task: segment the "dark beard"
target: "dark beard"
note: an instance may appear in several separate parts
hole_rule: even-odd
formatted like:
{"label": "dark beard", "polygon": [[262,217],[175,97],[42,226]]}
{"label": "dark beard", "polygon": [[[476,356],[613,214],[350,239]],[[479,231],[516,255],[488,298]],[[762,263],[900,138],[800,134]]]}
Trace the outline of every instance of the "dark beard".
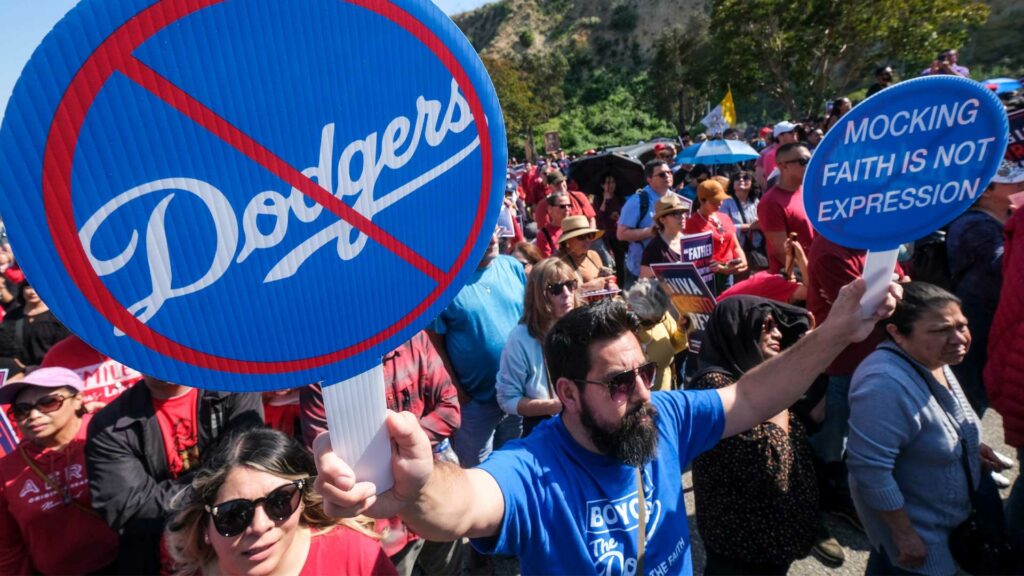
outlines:
{"label": "dark beard", "polygon": [[[641,467],[654,458],[657,452],[658,442],[657,422],[658,412],[652,403],[647,402],[637,407],[625,415],[621,423],[616,429],[610,430],[603,428],[594,419],[588,406],[584,400],[581,421],[595,447],[603,454],[621,461],[632,467]],[[642,420],[643,415],[651,419],[646,424]]]}

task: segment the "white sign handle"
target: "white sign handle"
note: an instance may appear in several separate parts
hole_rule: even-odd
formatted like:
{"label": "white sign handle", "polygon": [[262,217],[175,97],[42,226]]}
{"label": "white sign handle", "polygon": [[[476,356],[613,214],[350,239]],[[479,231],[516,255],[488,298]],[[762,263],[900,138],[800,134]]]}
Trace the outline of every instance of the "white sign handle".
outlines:
{"label": "white sign handle", "polygon": [[892,276],[899,252],[899,248],[878,252],[868,251],[862,277],[866,283],[866,291],[860,302],[862,312],[865,317],[873,315],[885,298],[892,280]]}
{"label": "white sign handle", "polygon": [[358,480],[373,482],[379,494],[389,489],[394,485],[391,470],[391,446],[385,423],[386,412],[385,387],[382,366],[378,363],[374,368],[347,380],[331,385],[323,385],[322,390],[332,448],[336,454],[352,467]]}

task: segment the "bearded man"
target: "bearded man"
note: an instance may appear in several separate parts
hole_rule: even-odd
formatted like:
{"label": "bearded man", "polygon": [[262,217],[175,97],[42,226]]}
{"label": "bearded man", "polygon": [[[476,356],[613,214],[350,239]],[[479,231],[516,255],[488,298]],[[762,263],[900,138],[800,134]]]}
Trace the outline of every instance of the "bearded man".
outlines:
{"label": "bearded man", "polygon": [[315,485],[324,498],[326,512],[338,516],[390,517],[396,514],[427,540],[452,540],[466,535],[481,552],[519,556],[523,574],[692,574],[690,540],[681,477],[689,462],[724,438],[749,429],[792,405],[848,343],[865,339],[878,320],[893,313],[898,286],[894,286],[875,314],[866,318],[858,305],[866,286],[860,279],[840,291],[827,321],[784,352],[746,373],[736,385],[715,390],[650,392],[657,367],[646,360],[635,334],[639,322],[621,303],[607,301],[574,310],[555,323],[544,343],[545,360],[564,412],[538,426],[527,438],[509,443],[477,467],[466,470],[432,460],[428,438],[411,415],[390,413],[386,422],[395,448],[392,460],[394,487],[380,494],[372,483],[358,482],[349,466],[330,450],[329,438],[323,434],[314,442],[319,475]]}

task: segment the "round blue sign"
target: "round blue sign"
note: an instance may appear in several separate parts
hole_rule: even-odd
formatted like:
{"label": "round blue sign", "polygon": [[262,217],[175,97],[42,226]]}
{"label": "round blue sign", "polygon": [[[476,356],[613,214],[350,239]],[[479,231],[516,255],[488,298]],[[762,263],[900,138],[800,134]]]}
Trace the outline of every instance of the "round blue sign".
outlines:
{"label": "round blue sign", "polygon": [[837,244],[858,249],[889,250],[933,232],[970,207],[983,192],[998,167],[1009,139],[1006,113],[998,98],[981,84],[962,77],[932,76],[906,81],[889,88],[860,103],[840,119],[815,150],[804,176],[803,195],[806,212],[816,230]]}
{"label": "round blue sign", "polygon": [[17,83],[0,130],[0,205],[14,250],[29,280],[60,320],[95,348],[145,373],[183,384],[233,391],[268,390],[322,381],[334,383],[364,372],[438,314],[474,272],[487,249],[501,204],[506,159],[504,125],[495,92],[475,51],[455,25],[430,0],[139,0],[115,3],[87,0],[71,11],[39,46]]}

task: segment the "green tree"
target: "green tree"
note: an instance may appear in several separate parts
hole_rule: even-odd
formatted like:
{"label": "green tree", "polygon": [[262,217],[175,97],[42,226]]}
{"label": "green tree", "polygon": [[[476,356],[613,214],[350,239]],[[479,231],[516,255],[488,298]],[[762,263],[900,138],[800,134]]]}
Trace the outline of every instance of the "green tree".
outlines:
{"label": "green tree", "polygon": [[945,0],[714,0],[710,23],[712,52],[719,74],[728,73],[734,92],[742,96],[762,91],[781,104],[792,118],[813,114],[824,100],[843,93],[870,76],[872,69],[882,62],[893,64],[910,73],[921,69],[942,49],[962,46],[971,30],[986,21],[989,8],[979,1]]}

